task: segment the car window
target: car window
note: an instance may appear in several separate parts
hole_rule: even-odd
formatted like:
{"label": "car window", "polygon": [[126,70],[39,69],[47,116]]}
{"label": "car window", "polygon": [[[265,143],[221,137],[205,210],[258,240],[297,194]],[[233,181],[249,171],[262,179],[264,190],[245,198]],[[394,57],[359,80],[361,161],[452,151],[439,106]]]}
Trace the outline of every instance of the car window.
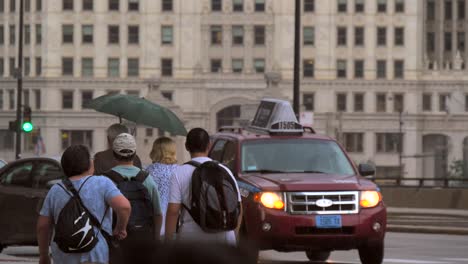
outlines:
{"label": "car window", "polygon": [[0,183],[3,185],[11,185],[27,187],[32,187],[32,181],[30,175],[33,167],[33,163],[31,162],[25,162],[27,163],[22,163],[15,166],[6,171],[4,175],[3,174]]}
{"label": "car window", "polygon": [[64,175],[60,167],[56,164],[49,162],[41,162],[36,165],[32,174],[33,182],[33,187],[38,188],[47,188],[47,183],[54,180],[61,179],[65,176]]}
{"label": "car window", "polygon": [[8,163],[2,160],[0,160],[0,168],[4,167],[4,166]]}
{"label": "car window", "polygon": [[211,159],[216,160],[220,162],[221,162],[223,151],[224,145],[226,144],[226,140],[219,140],[215,142],[215,144],[210,153],[209,156]]}
{"label": "car window", "polygon": [[225,144],[222,160],[222,163],[226,165],[234,174],[235,171],[235,165],[236,151],[236,147],[235,143],[230,141]]}

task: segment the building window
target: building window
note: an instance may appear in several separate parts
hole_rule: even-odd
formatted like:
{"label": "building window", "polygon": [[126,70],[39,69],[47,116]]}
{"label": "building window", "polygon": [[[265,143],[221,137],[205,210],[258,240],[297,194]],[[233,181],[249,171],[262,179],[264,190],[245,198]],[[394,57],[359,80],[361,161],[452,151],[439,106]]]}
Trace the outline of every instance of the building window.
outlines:
{"label": "building window", "polygon": [[264,12],[265,10],[265,0],[255,0],[255,12]]}
{"label": "building window", "polygon": [[307,111],[314,111],[314,93],[304,93],[303,96],[303,101],[304,109]]}
{"label": "building window", "polygon": [[312,45],[313,47],[315,40],[315,34],[314,27],[308,26],[307,26],[303,28],[303,45]]}
{"label": "building window", "polygon": [[257,45],[265,45],[265,26],[254,26],[254,44]]}
{"label": "building window", "polygon": [[28,90],[23,90],[23,105],[29,107],[30,105],[30,91]]}
{"label": "building window", "polygon": [[153,130],[154,132],[153,128],[146,128],[145,131],[145,136],[148,137],[153,137]]}
{"label": "building window", "polygon": [[15,109],[15,90],[8,90],[9,98],[9,109],[11,110]]}
{"label": "building window", "polygon": [[405,7],[404,0],[395,0],[395,12],[398,13],[404,13],[405,11]]}
{"label": "building window", "polygon": [[435,50],[435,33],[433,32],[429,32],[427,33],[426,44],[426,48],[428,53],[434,52]]}
{"label": "building window", "polygon": [[435,0],[429,0],[427,2],[427,6],[426,15],[427,20],[431,21],[435,20]]}
{"label": "building window", "polygon": [[244,37],[244,30],[243,26],[232,26],[232,41],[233,45],[243,45]]}
{"label": "building window", "polygon": [[83,109],[87,108],[85,107],[93,98],[93,92],[92,90],[88,90],[86,91],[82,91],[81,96],[82,94],[81,98],[82,97],[81,103],[82,109]]}
{"label": "building window", "polygon": [[354,29],[355,41],[355,46],[363,46],[364,44],[364,28],[362,27],[357,27]]}
{"label": "building window", "polygon": [[364,93],[355,93],[354,96],[354,112],[363,112],[364,110]]}
{"label": "building window", "polygon": [[211,11],[222,11],[222,0],[211,0]]}
{"label": "building window", "polygon": [[14,57],[10,57],[9,60],[9,74],[12,78],[14,76],[15,72],[15,67],[16,69],[15,65],[16,67],[15,59]]}
{"label": "building window", "polygon": [[41,90],[37,89],[38,90],[34,90],[35,98],[35,108],[39,110],[40,108],[41,110]]}
{"label": "building window", "polygon": [[4,0],[0,0],[0,13],[3,13],[5,9],[4,8]]}
{"label": "building window", "polygon": [[379,178],[388,178],[393,179],[400,178],[401,174],[401,168],[398,166],[377,166],[376,169],[376,177]]}
{"label": "building window", "polygon": [[26,76],[26,77],[30,75],[30,59],[29,57],[25,57],[24,60],[24,76]]}
{"label": "building window", "polygon": [[36,29],[35,35],[36,43],[37,44],[41,44],[42,40],[42,29],[41,24],[37,24],[35,25]]}
{"label": "building window", "polygon": [[42,0],[36,0],[36,11],[42,11]]}
{"label": "building window", "polygon": [[173,91],[162,91],[161,93],[163,97],[169,100],[169,101],[173,101]]}
{"label": "building window", "polygon": [[173,41],[173,27],[171,26],[162,26],[161,29],[161,36],[162,44],[165,45],[172,45]]}
{"label": "building window", "polygon": [[14,148],[15,136],[14,132],[10,131],[7,129],[3,129],[1,130],[0,131],[0,150],[13,150]]}
{"label": "building window", "polygon": [[29,45],[31,41],[31,32],[30,25],[25,25],[24,28],[24,44]]}
{"label": "building window", "polygon": [[458,3],[458,9],[457,7],[458,13],[458,20],[464,20],[465,18],[465,0],[459,0]]}
{"label": "building window", "polygon": [[62,58],[62,75],[65,76],[73,76],[73,71],[74,67],[73,62],[73,58],[71,57],[66,57]]}
{"label": "building window", "polygon": [[444,9],[445,13],[444,11],[445,17],[444,15],[445,20],[452,20],[452,0],[446,0],[444,4]]}
{"label": "building window", "polygon": [[363,13],[365,10],[365,4],[364,0],[355,0],[355,13]]}
{"label": "building window", "polygon": [[108,58],[108,77],[120,77],[120,59],[118,58]]}
{"label": "building window", "polygon": [[403,112],[404,110],[404,95],[402,94],[394,94],[393,98],[394,108],[394,112]]}
{"label": "building window", "polygon": [[465,50],[465,32],[464,32],[460,31],[462,32],[457,32],[457,48],[460,52],[464,52]]}
{"label": "building window", "polygon": [[222,70],[222,60],[220,59],[211,59],[211,72],[214,73],[220,73]]}
{"label": "building window", "polygon": [[128,26],[128,43],[131,44],[138,44],[139,42],[139,26],[135,25],[131,25],[133,26]]}
{"label": "building window", "polygon": [[161,59],[161,76],[163,76],[168,77],[173,76],[173,63],[172,59],[168,58],[164,58],[166,59]]}
{"label": "building window", "polygon": [[73,38],[74,30],[73,25],[62,25],[62,42],[65,43],[73,43]]}
{"label": "building window", "polygon": [[221,45],[222,43],[222,27],[218,25],[214,25],[210,27],[211,35],[211,44],[214,45]]}
{"label": "building window", "polygon": [[378,93],[376,96],[376,112],[386,112],[386,103],[387,105],[386,94],[384,93]]}
{"label": "building window", "polygon": [[400,134],[398,133],[376,133],[376,151],[379,153],[397,153],[401,151],[402,151],[402,142],[400,142],[404,139],[402,137],[400,141]]}
{"label": "building window", "polygon": [[93,0],[83,0],[82,10],[83,9],[85,11],[92,11],[93,9]]}
{"label": "building window", "polygon": [[127,76],[130,77],[138,77],[139,75],[139,59],[137,58],[128,58],[127,63]]}
{"label": "building window", "polygon": [[265,71],[265,60],[263,59],[256,58],[258,59],[254,59],[254,68],[256,73],[264,73]]}
{"label": "building window", "polygon": [[346,112],[347,110],[347,95],[344,93],[340,93],[336,94],[336,106],[337,112]]}
{"label": "building window", "polygon": [[233,0],[233,11],[236,12],[243,12],[243,0]]}
{"label": "building window", "polygon": [[87,130],[61,130],[62,149],[66,149],[70,146],[79,144],[84,145],[91,149],[93,148],[93,131]]}
{"label": "building window", "polygon": [[338,27],[337,30],[337,45],[340,46],[346,46],[347,40],[347,31],[346,27]]}
{"label": "building window", "polygon": [[465,97],[465,112],[468,112],[468,94],[466,94]]}
{"label": "building window", "polygon": [[387,44],[387,28],[383,27],[378,27],[377,30],[377,46],[386,46]]}
{"label": "building window", "polygon": [[128,10],[131,11],[139,11],[139,0],[129,0],[128,5]]}
{"label": "building window", "polygon": [[315,8],[315,0],[304,0],[304,12],[314,12]]}
{"label": "building window", "polygon": [[360,153],[362,153],[364,148],[363,146],[364,142],[363,144],[364,133],[343,133],[343,140],[344,140],[343,144],[347,152]]}
{"label": "building window", "polygon": [[452,33],[450,32],[445,32],[444,35],[444,50],[447,51],[451,51],[452,49]]}
{"label": "building window", "polygon": [[403,46],[404,44],[404,28],[402,27],[398,27],[396,28],[395,29],[395,38],[394,42],[395,46]]}
{"label": "building window", "polygon": [[386,66],[387,64],[385,60],[377,60],[377,74],[376,74],[378,79],[385,79],[387,77],[386,73],[387,71]]}
{"label": "building window", "polygon": [[108,26],[108,43],[111,44],[118,44],[119,42],[119,26],[115,25],[110,25],[112,26]]}
{"label": "building window", "polygon": [[397,79],[403,79],[404,77],[404,61],[402,60],[395,60],[394,63],[394,78]]}
{"label": "building window", "polygon": [[172,11],[173,9],[173,1],[171,0],[162,0],[162,11],[167,11],[165,12]]}
{"label": "building window", "polygon": [[377,12],[380,13],[386,13],[387,5],[387,0],[377,0]]}
{"label": "building window", "polygon": [[72,91],[62,91],[62,109],[73,109],[73,102],[74,92]]}
{"label": "building window", "polygon": [[[0,59],[0,77],[3,77],[5,72],[4,67],[4,60],[1,56]],[[2,109],[0,106],[0,110]],[[4,90],[0,90],[1,91],[2,91]]]}
{"label": "building window", "polygon": [[347,77],[346,66],[346,60],[337,60],[337,78],[345,78]]}
{"label": "building window", "polygon": [[94,67],[93,58],[82,58],[82,76],[85,77],[92,77],[94,74],[94,70],[93,72]]}
{"label": "building window", "polygon": [[243,59],[232,59],[232,69],[233,73],[242,73],[243,71],[244,64]]}
{"label": "building window", "polygon": [[110,11],[119,11],[119,0],[109,0],[108,5],[109,12]]}
{"label": "building window", "polygon": [[82,43],[93,43],[93,25],[83,25],[82,28]]}
{"label": "building window", "polygon": [[16,11],[16,0],[10,0],[10,12],[13,13]]}
{"label": "building window", "polygon": [[363,78],[364,78],[364,60],[355,60],[354,63],[354,77],[358,79]]}
{"label": "building window", "polygon": [[63,5],[63,9],[64,11],[67,10],[73,10],[74,5],[73,1],[74,2],[73,0],[64,0],[62,1]]}
{"label": "building window", "polygon": [[16,30],[14,25],[10,25],[9,28],[9,44],[11,45],[15,45],[16,35]]}
{"label": "building window", "polygon": [[0,110],[3,110],[4,104],[3,98],[4,94],[4,90],[0,90]]}
{"label": "building window", "polygon": [[35,74],[36,76],[40,76],[42,73],[42,61],[41,57],[36,57],[35,60]]}
{"label": "building window", "polygon": [[0,45],[4,45],[5,41],[4,32],[4,26],[2,25],[0,25]]}
{"label": "building window", "polygon": [[347,0],[338,0],[337,3],[337,12],[340,13],[346,13],[347,11]]}
{"label": "building window", "polygon": [[448,104],[449,94],[445,94],[439,94],[439,111],[442,112],[448,112]]}
{"label": "building window", "polygon": [[306,77],[314,77],[314,60],[312,59],[306,59],[304,60],[303,61],[303,76]]}
{"label": "building window", "polygon": [[428,93],[424,93],[422,99],[423,103],[422,108],[423,106],[423,111],[432,111],[432,94]]}

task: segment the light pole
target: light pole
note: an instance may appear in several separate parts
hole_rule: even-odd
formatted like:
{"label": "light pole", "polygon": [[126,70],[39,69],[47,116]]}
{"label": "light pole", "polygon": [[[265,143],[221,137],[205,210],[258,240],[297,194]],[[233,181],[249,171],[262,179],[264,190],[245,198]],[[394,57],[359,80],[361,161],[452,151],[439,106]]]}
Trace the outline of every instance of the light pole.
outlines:
{"label": "light pole", "polygon": [[402,118],[403,114],[403,110],[400,106],[399,113],[399,141],[398,156],[399,172],[400,183],[404,173],[403,169],[402,160],[403,142],[403,130],[402,132],[403,124],[403,120]]}
{"label": "light pole", "polygon": [[22,76],[23,72],[22,68],[23,62],[23,15],[24,13],[23,8],[23,4],[24,0],[20,0],[19,11],[19,28],[18,33],[19,31],[18,54],[18,68],[16,69],[17,87],[17,99],[16,106],[17,104],[16,114],[16,118],[17,122],[16,127],[16,145],[15,158],[20,160],[21,156],[21,150],[22,114]]}
{"label": "light pole", "polygon": [[293,108],[297,118],[299,118],[300,114],[300,102],[299,98],[300,88],[300,48],[301,18],[301,0],[295,0],[295,27],[294,50],[294,73],[293,96]]}

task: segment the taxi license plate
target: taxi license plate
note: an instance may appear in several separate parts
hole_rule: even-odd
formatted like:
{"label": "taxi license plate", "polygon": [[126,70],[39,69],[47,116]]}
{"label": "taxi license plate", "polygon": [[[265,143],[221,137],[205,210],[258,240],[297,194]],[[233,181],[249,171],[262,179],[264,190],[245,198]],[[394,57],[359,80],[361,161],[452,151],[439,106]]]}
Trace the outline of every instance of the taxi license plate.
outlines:
{"label": "taxi license plate", "polygon": [[319,228],[341,228],[342,226],[341,215],[317,215],[316,218],[316,227]]}

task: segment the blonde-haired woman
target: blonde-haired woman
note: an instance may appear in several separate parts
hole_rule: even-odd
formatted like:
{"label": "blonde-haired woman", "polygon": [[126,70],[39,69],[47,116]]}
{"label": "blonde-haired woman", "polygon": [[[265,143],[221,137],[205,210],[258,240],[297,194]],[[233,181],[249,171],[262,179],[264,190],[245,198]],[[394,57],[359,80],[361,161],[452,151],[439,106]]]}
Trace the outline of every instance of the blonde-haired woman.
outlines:
{"label": "blonde-haired woman", "polygon": [[169,194],[171,178],[175,169],[178,165],[177,166],[176,153],[176,146],[175,142],[171,139],[167,137],[160,137],[154,141],[152,150],[149,155],[153,163],[146,169],[154,180],[157,186],[158,191],[160,195],[160,202],[161,210],[163,214],[163,220],[161,230],[161,235],[164,236],[165,224],[165,216],[168,205]]}

